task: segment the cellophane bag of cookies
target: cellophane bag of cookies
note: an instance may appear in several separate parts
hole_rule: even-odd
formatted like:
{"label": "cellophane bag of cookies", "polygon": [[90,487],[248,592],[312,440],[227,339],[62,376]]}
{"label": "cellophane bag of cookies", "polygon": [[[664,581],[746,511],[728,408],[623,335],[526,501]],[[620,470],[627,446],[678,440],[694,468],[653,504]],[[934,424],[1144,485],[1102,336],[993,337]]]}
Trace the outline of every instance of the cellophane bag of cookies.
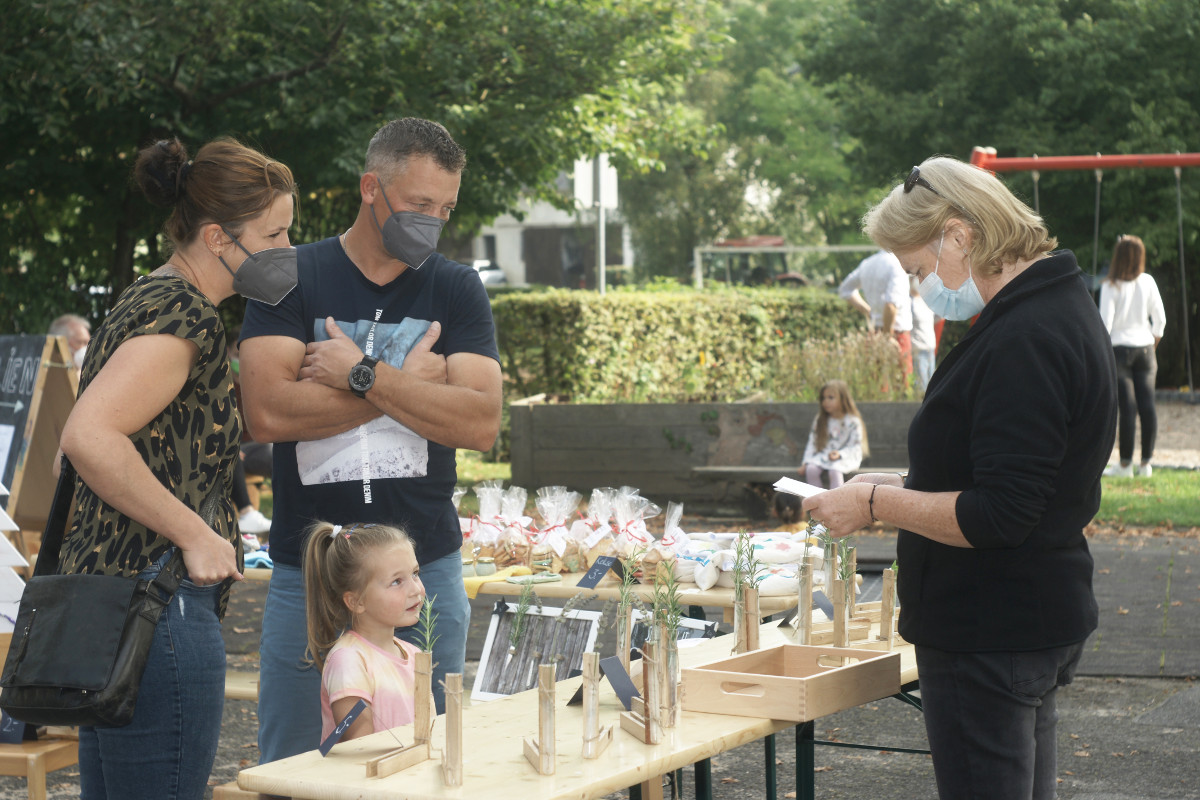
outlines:
{"label": "cellophane bag of cookies", "polygon": [[659,514],[662,510],[656,504],[641,496],[636,488],[626,486],[619,489],[613,501],[613,514],[616,532],[616,550],[621,557],[627,559],[646,552],[654,540],[647,527],[646,520]]}
{"label": "cellophane bag of cookies", "polygon": [[[538,489],[534,503],[543,521],[537,547],[544,547],[548,549],[550,558],[549,572],[566,572],[581,571],[583,563],[583,553],[580,547],[581,542],[571,537],[567,521],[576,510],[582,498],[578,492],[570,491],[564,486],[549,486]],[[568,559],[575,569],[567,568]]]}
{"label": "cellophane bag of cookies", "polygon": [[537,533],[530,528],[533,519],[524,514],[528,493],[523,487],[511,486],[502,494],[501,503],[500,518],[504,526],[500,535],[495,554],[495,564],[498,570],[512,565],[531,566],[533,545]]}
{"label": "cellophane bag of cookies", "polygon": [[694,563],[679,558],[687,553],[690,540],[680,527],[683,510],[683,504],[669,501],[664,519],[664,532],[661,538],[652,542],[642,559],[643,583],[650,583],[657,579],[665,579],[668,572],[672,573],[677,581],[694,581]]}
{"label": "cellophane bag of cookies", "polygon": [[479,514],[471,519],[470,537],[474,544],[476,557],[494,557],[501,533],[504,525],[500,518],[501,500],[504,492],[502,480],[483,480],[473,488],[478,498]]}
{"label": "cellophane bag of cookies", "polygon": [[615,554],[615,533],[611,525],[612,507],[617,490],[610,487],[595,488],[588,503],[587,516],[574,522],[570,529],[570,537],[578,541],[584,562],[580,571],[590,568],[598,557]]}

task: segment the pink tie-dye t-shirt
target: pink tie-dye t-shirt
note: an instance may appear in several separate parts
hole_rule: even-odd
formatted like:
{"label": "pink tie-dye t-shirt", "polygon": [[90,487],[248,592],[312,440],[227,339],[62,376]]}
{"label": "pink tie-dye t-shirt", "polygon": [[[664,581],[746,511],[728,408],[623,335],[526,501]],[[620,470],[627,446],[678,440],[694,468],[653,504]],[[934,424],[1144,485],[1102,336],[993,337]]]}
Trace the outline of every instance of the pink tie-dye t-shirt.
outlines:
{"label": "pink tie-dye t-shirt", "polygon": [[412,646],[397,639],[393,640],[405,657],[386,652],[353,631],[342,635],[327,656],[322,674],[321,707],[323,740],[332,732],[337,722],[333,718],[331,704],[345,697],[363,697],[370,705],[370,713],[373,718],[373,728],[376,732],[412,723],[414,716],[415,679]]}

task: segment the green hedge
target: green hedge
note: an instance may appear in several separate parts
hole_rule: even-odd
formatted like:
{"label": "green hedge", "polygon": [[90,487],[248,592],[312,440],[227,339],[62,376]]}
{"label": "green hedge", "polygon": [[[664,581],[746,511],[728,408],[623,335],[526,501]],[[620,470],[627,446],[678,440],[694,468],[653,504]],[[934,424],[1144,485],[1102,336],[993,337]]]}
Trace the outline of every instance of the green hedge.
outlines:
{"label": "green hedge", "polygon": [[508,400],[540,393],[561,396],[573,402],[605,403],[666,402],[708,402],[733,400],[769,388],[782,356],[807,340],[833,340],[862,327],[862,317],[827,289],[721,288],[702,291],[613,291],[602,297],[592,292],[553,289],[497,295],[492,300]]}

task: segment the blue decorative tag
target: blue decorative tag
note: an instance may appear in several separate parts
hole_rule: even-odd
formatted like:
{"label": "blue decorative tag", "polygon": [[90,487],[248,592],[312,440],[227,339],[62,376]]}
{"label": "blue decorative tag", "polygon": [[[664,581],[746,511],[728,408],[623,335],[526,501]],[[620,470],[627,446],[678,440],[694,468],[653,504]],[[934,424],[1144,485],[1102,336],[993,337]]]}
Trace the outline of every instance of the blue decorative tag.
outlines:
{"label": "blue decorative tag", "polygon": [[333,746],[338,742],[348,729],[367,706],[367,702],[360,698],[347,715],[342,719],[331,733],[321,744],[319,748],[322,756],[326,756]]}

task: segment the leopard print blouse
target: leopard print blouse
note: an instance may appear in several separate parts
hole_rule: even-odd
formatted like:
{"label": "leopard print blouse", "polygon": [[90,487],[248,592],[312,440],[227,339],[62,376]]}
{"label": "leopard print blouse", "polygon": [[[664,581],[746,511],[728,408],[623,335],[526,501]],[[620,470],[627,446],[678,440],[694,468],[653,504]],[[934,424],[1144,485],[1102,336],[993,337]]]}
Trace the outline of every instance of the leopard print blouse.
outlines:
{"label": "leopard print blouse", "polygon": [[[241,428],[226,349],[226,334],[216,307],[189,283],[179,277],[149,276],[139,279],[123,293],[90,342],[79,385],[81,394],[120,345],[136,336],[158,334],[178,336],[194,343],[201,352],[178,396],[153,420],[130,438],[157,479],[193,510],[215,505],[209,495],[216,494],[215,517],[208,522],[235,546],[241,568],[242,550],[230,493],[235,462],[239,455]],[[60,556],[60,573],[91,573],[133,577],[157,560],[173,543],[111,507],[77,478],[74,514]],[[222,592],[220,612],[223,617],[232,581],[227,580]],[[156,378],[147,373],[146,382]]]}

